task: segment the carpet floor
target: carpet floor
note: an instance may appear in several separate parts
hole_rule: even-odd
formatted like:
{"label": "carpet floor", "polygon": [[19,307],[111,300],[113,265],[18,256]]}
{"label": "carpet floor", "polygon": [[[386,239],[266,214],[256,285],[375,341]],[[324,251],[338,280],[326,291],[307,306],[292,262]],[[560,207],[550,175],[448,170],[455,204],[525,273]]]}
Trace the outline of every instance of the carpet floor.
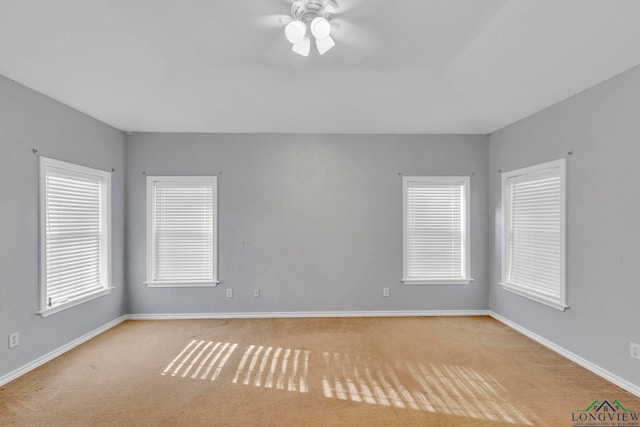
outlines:
{"label": "carpet floor", "polygon": [[[408,317],[404,318],[341,318],[127,321],[0,388],[0,425],[35,426],[197,426],[201,425],[254,426],[569,426],[596,411],[632,414],[640,410],[639,399],[489,317]],[[611,410],[601,404],[611,402]]]}

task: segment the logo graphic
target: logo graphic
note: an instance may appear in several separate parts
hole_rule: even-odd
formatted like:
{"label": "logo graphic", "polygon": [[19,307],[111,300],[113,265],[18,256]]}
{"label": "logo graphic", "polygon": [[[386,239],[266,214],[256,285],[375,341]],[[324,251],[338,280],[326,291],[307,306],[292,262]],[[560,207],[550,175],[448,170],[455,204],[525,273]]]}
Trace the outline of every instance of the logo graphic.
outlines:
{"label": "logo graphic", "polygon": [[612,403],[606,400],[602,401],[594,400],[586,409],[573,412],[572,417],[573,427],[587,427],[598,426],[621,427],[640,427],[640,412],[626,409],[619,401],[615,400]]}

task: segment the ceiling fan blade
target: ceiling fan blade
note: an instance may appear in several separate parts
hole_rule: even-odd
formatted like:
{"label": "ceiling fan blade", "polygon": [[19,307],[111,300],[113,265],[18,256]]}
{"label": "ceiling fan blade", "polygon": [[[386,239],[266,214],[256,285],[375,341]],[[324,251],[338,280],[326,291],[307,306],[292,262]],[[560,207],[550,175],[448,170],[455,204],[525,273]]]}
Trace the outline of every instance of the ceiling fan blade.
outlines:
{"label": "ceiling fan blade", "polygon": [[332,29],[331,36],[338,42],[351,45],[355,47],[361,47],[376,46],[380,45],[380,40],[367,31],[362,29],[359,25],[354,24],[352,21],[339,17],[335,17],[332,21]]}
{"label": "ceiling fan blade", "polygon": [[329,1],[326,6],[326,10],[332,15],[341,14],[353,9],[358,6],[364,2],[364,0],[337,0],[333,1]]}
{"label": "ceiling fan blade", "polygon": [[283,14],[272,14],[268,15],[265,15],[253,17],[250,21],[254,26],[261,28],[274,29],[279,28],[283,28],[292,20],[291,16]]}
{"label": "ceiling fan blade", "polygon": [[332,31],[331,35],[334,39],[336,43],[336,48],[331,50],[327,55],[334,55],[340,57],[341,61],[354,64],[366,59],[379,50],[382,46],[381,40],[352,22],[352,21],[337,17],[332,20]]}

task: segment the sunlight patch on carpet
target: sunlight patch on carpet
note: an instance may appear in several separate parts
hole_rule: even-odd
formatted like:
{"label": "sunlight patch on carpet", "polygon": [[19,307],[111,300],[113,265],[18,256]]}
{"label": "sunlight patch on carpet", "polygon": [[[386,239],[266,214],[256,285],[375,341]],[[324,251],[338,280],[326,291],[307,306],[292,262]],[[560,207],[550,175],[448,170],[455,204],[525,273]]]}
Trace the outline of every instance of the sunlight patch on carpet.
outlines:
{"label": "sunlight patch on carpet", "polygon": [[367,357],[354,357],[348,354],[330,353],[324,352],[323,356],[324,364],[324,374],[322,380],[323,393],[326,398],[330,398],[417,410],[513,424],[533,425],[530,419],[519,409],[509,402],[507,390],[491,375],[480,373],[474,369],[458,366],[430,364],[411,362],[392,364],[388,362]]}
{"label": "sunlight patch on carpet", "polygon": [[206,380],[211,373],[210,380],[214,380],[219,376],[227,361],[239,344],[205,342],[207,341],[191,340],[167,366],[161,374],[162,375],[179,376],[183,378],[188,376],[192,379]]}
{"label": "sunlight patch on carpet", "polygon": [[300,392],[305,393],[309,392],[307,375],[308,375],[310,351],[295,349],[288,349],[251,345],[247,349],[241,359],[232,382],[236,384],[253,385],[253,386]]}
{"label": "sunlight patch on carpet", "polygon": [[[252,344],[245,348],[235,344],[192,339],[168,364],[161,375],[204,380],[217,380],[234,351],[238,349],[237,356],[231,364],[229,376],[234,372],[231,384],[305,393],[315,393],[326,398],[404,409],[408,409],[518,425],[533,425],[532,418],[511,402],[508,390],[492,375],[463,366],[415,361],[390,361],[368,355],[355,355],[325,351],[315,357],[310,350],[286,348]],[[310,375],[315,373],[318,385],[309,384]]]}

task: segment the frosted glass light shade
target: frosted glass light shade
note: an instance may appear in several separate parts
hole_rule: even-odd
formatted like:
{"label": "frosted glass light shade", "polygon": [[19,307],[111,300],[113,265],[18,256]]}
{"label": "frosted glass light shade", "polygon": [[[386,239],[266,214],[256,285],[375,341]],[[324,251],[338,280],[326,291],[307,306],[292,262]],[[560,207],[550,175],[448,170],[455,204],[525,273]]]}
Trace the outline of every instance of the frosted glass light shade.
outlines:
{"label": "frosted glass light shade", "polygon": [[303,56],[307,57],[309,55],[310,51],[311,42],[309,37],[305,37],[297,43],[293,45],[292,50],[296,53]]}
{"label": "frosted glass light shade", "polygon": [[310,25],[311,31],[314,37],[319,40],[322,40],[330,36],[331,31],[331,27],[329,22],[325,18],[321,17],[317,17],[312,20]]}
{"label": "frosted glass light shade", "polygon": [[335,41],[329,36],[323,39],[316,39],[316,46],[318,50],[318,52],[322,55],[335,46]]}
{"label": "frosted glass light shade", "polygon": [[285,35],[289,42],[295,45],[301,41],[304,37],[306,33],[306,26],[303,22],[298,20],[294,20],[287,24],[285,28]]}

